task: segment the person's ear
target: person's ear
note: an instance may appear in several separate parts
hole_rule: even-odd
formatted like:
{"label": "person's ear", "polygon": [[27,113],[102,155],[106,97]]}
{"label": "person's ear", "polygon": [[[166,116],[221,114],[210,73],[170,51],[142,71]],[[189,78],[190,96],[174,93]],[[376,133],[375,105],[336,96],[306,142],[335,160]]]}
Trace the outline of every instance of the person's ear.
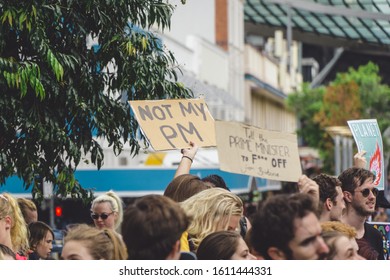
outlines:
{"label": "person's ear", "polygon": [[11,229],[12,225],[12,220],[10,216],[6,216],[5,218],[4,216],[4,219],[6,227],[7,230]]}
{"label": "person's ear", "polygon": [[178,260],[180,257],[180,240],[177,240],[173,246],[171,251],[166,258],[166,260]]}
{"label": "person's ear", "polygon": [[278,248],[274,247],[269,247],[267,251],[268,255],[274,260],[286,260],[286,256],[285,253]]}
{"label": "person's ear", "polygon": [[333,205],[333,204],[330,198],[327,198],[325,202],[326,207],[328,211],[330,211]]}
{"label": "person's ear", "polygon": [[343,191],[344,197],[345,202],[350,202],[348,203],[352,202],[352,196],[351,192],[347,191]]}

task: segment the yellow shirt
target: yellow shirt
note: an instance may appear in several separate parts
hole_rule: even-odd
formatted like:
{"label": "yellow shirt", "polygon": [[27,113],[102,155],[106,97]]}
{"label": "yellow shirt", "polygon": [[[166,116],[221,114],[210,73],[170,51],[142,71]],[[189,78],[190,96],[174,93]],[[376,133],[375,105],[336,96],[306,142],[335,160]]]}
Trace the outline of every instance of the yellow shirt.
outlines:
{"label": "yellow shirt", "polygon": [[180,251],[187,252],[191,251],[190,250],[188,239],[188,233],[186,230],[182,235],[180,239]]}

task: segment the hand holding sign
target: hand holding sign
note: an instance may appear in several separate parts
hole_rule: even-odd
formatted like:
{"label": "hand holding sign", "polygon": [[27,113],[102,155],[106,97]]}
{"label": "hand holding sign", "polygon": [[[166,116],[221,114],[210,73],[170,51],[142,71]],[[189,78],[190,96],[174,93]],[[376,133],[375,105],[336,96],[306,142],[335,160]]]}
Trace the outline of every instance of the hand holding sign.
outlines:
{"label": "hand holding sign", "polygon": [[198,145],[195,143],[191,141],[190,141],[189,145],[191,146],[188,148],[183,148],[181,151],[183,157],[188,157],[192,163],[198,150]]}
{"label": "hand holding sign", "polygon": [[[379,190],[384,190],[385,182],[386,178],[384,170],[383,144],[380,130],[376,119],[368,119],[364,120],[351,120],[347,122],[350,128],[356,143],[359,153],[358,157],[363,157],[366,159],[366,163],[363,167],[374,173],[375,177],[374,184]],[[360,162],[359,166],[364,163]]]}
{"label": "hand holding sign", "polygon": [[195,158],[196,154],[198,150],[198,145],[194,142],[190,141],[190,147],[181,149],[182,158],[179,164],[174,177],[175,178],[180,175],[185,174],[189,174],[193,162]]}
{"label": "hand holding sign", "polygon": [[311,195],[315,203],[315,205],[318,205],[320,198],[319,186],[316,182],[305,175],[302,175],[299,179],[298,184],[298,188],[300,193],[305,193]]}
{"label": "hand holding sign", "polygon": [[367,161],[365,157],[366,151],[362,150],[364,151],[357,152],[354,156],[353,161],[354,159],[354,167],[361,168],[366,168],[367,164]]}

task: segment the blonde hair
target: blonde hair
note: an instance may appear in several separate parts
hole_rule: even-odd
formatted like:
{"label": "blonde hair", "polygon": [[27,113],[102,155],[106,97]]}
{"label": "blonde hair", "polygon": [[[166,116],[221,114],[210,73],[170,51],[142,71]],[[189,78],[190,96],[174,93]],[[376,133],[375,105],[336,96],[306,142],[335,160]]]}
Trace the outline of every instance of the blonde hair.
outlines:
{"label": "blonde hair", "polygon": [[117,213],[117,217],[115,221],[115,228],[119,233],[120,229],[120,226],[123,220],[123,211],[122,200],[112,191],[110,191],[105,194],[99,196],[93,200],[91,207],[91,211],[92,211],[96,204],[107,202],[109,203],[112,211]]}
{"label": "blonde hair", "polygon": [[336,231],[343,233],[345,235],[350,239],[356,238],[357,234],[356,229],[351,226],[338,221],[327,221],[321,223],[321,227],[323,232],[327,232]]}
{"label": "blonde hair", "polygon": [[34,202],[31,200],[24,198],[17,198],[17,202],[24,218],[27,224],[29,223],[28,213],[27,211],[37,212],[37,208]]}
{"label": "blonde hair", "polygon": [[24,209],[27,209],[33,211],[37,211],[37,208],[35,204],[32,200],[24,198],[17,198],[17,200],[18,204],[21,209],[22,213]]}
{"label": "blonde hair", "polygon": [[2,193],[0,196],[0,218],[4,218],[8,215],[11,219],[11,228],[10,232],[12,245],[13,247],[12,249],[25,255],[27,254],[29,248],[28,235],[28,231],[26,223],[19,207],[16,199],[8,193]]}
{"label": "blonde hair", "polygon": [[[181,205],[185,212],[190,218],[191,222],[187,230],[190,236],[196,250],[203,239],[209,234],[219,230],[228,230],[228,222],[231,216],[242,216],[243,212],[243,204],[241,199],[236,195],[224,189],[218,188],[212,188],[200,192],[182,202]],[[227,223],[224,225],[221,223]]]}
{"label": "blonde hair", "polygon": [[110,229],[98,229],[85,224],[80,224],[73,227],[68,231],[64,240],[65,245],[67,241],[77,241],[82,242],[87,249],[94,260],[127,260],[127,251],[126,247],[121,238],[116,232]]}

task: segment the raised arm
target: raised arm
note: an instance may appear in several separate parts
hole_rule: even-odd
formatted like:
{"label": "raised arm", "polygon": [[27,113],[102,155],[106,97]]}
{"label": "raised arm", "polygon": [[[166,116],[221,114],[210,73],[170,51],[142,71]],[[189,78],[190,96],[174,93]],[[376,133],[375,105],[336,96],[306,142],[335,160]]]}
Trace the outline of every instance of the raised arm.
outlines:
{"label": "raised arm", "polygon": [[319,190],[319,186],[316,182],[305,175],[302,175],[299,179],[298,184],[299,192],[304,193],[311,195],[315,203],[315,205],[318,205],[319,203],[320,197]]}
{"label": "raised arm", "polygon": [[354,161],[354,167],[362,168],[366,168],[367,162],[366,158],[364,156],[366,153],[366,151],[362,151],[355,154],[353,159]]}
{"label": "raised arm", "polygon": [[182,158],[176,171],[174,178],[175,178],[180,175],[185,174],[189,174],[192,164],[198,149],[198,147],[194,142],[190,141],[189,145],[191,146],[189,148],[181,149],[182,157]]}

